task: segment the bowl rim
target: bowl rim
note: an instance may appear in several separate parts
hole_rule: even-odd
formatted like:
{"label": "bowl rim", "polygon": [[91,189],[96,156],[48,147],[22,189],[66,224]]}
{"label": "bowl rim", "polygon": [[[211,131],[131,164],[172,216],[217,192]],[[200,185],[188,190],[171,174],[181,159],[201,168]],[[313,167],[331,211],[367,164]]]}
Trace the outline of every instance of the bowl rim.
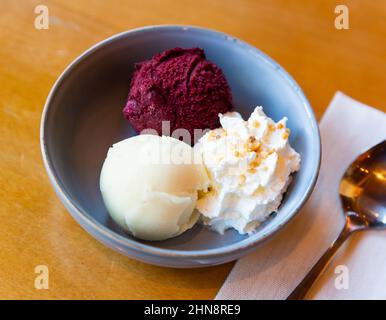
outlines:
{"label": "bowl rim", "polygon": [[[166,25],[153,25],[127,30],[109,37],[97,43],[82,53],[68,65],[56,80],[47,97],[41,117],[40,132],[40,143],[43,162],[49,178],[57,194],[69,212],[78,222],[83,221],[86,226],[80,225],[100,241],[102,241],[88,229],[94,230],[101,236],[106,236],[111,243],[119,244],[122,249],[129,249],[154,256],[165,257],[204,258],[227,255],[237,250],[244,251],[253,247],[275,234],[296,216],[311,194],[316,183],[320,168],[321,158],[321,142],[319,128],[313,111],[305,95],[294,79],[274,60],[257,48],[239,39],[222,32],[207,28],[188,25],[164,24]],[[55,171],[55,167],[50,158],[50,152],[46,140],[46,130],[51,103],[63,82],[76,67],[86,58],[96,51],[113,42],[118,41],[130,35],[137,35],[143,33],[161,31],[172,31],[193,32],[197,34],[203,34],[232,41],[236,45],[247,49],[272,68],[292,87],[300,99],[314,130],[314,137],[316,141],[316,162],[314,166],[310,184],[306,187],[304,192],[297,202],[292,213],[271,229],[257,237],[253,238],[253,235],[241,241],[223,247],[200,250],[181,250],[160,248],[125,237],[104,226],[76,204],[66,191]]]}

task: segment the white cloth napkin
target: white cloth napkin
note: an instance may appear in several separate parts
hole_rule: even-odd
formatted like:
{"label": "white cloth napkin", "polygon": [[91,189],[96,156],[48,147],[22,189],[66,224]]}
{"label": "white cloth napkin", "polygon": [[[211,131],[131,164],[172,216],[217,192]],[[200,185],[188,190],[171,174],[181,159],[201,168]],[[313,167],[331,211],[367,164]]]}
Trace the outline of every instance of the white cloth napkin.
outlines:
{"label": "white cloth napkin", "polygon": [[[286,299],[287,297],[337,236],[344,223],[338,191],[339,181],[346,168],[361,152],[386,139],[386,114],[356,101],[337,91],[320,123],[322,146],[322,157],[321,170],[314,192],[302,210],[289,225],[271,240],[251,254],[237,261],[215,299]],[[352,235],[342,247],[328,269],[308,294],[307,299],[386,299],[386,230],[381,231],[364,231]],[[335,279],[344,276],[344,285],[335,287]],[[342,265],[346,267],[335,268]]]}

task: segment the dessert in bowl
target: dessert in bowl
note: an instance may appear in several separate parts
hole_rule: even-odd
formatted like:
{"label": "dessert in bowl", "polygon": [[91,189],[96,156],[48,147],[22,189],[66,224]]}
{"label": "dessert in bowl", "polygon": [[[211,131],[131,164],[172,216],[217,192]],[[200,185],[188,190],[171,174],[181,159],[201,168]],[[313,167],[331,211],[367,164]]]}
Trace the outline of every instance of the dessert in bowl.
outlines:
{"label": "dessert in bowl", "polygon": [[[253,250],[287,223],[299,210],[311,192],[317,177],[320,160],[320,140],[316,121],[309,103],[294,80],[275,62],[250,45],[219,32],[193,27],[169,26],[156,26],[129,31],[108,39],[91,48],[74,61],[57,80],[47,100],[42,120],[41,137],[43,158],[50,178],[59,196],[72,215],[86,230],[103,243],[124,254],[149,263],[177,267],[196,267],[223,263],[236,259]],[[223,234],[213,231],[209,224],[197,223],[181,228],[184,232],[162,241],[141,240],[127,232],[109,213],[103,199],[99,184],[100,174],[108,149],[120,141],[137,136],[139,127],[144,121],[139,120],[131,125],[122,114],[122,107],[126,108],[125,116],[133,116],[133,105],[127,95],[136,63],[149,60],[153,57],[172,48],[200,48],[204,50],[207,59],[221,69],[231,89],[233,108],[230,112],[238,112],[243,119],[248,119],[257,106],[263,106],[267,116],[277,121],[287,116],[286,126],[290,128],[289,143],[301,158],[301,169],[295,174],[276,213],[265,217],[260,224],[253,226],[253,232],[240,233],[234,229],[222,228]],[[208,129],[218,130],[215,125],[211,119]],[[227,109],[226,98],[222,105],[215,107]],[[141,181],[131,181],[134,189],[136,184],[141,185]],[[196,203],[198,210],[200,201],[205,198],[200,196]],[[133,99],[136,103],[138,99],[133,91]],[[228,110],[221,110],[225,118]],[[195,114],[191,119],[198,120]]]}

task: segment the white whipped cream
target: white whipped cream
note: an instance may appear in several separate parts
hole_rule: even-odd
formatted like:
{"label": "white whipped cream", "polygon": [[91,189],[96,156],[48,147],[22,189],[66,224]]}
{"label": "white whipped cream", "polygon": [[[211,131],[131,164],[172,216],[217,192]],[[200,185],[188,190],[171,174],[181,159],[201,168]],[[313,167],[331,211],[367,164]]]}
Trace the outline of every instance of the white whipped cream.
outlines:
{"label": "white whipped cream", "polygon": [[273,212],[277,211],[283,196],[291,180],[290,174],[300,169],[300,156],[288,143],[289,131],[286,127],[286,117],[276,123],[264,113],[262,107],[256,107],[247,122],[243,120],[239,113],[233,112],[219,115],[222,128],[212,130],[203,136],[195,146],[201,154],[211,182],[209,192],[201,193],[196,206],[204,217],[204,222],[220,233],[229,228],[234,228],[241,234],[250,233]]}

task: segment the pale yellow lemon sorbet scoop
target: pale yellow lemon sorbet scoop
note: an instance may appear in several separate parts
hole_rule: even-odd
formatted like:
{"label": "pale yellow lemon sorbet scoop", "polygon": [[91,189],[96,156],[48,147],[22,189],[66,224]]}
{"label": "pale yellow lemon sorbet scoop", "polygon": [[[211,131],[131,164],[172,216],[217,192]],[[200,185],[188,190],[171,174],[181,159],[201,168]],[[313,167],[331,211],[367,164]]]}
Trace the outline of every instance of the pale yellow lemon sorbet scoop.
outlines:
{"label": "pale yellow lemon sorbet scoop", "polygon": [[127,231],[136,237],[146,240],[162,240],[177,236],[193,226],[199,218],[199,214],[195,209],[199,190],[207,191],[209,180],[200,158],[195,156],[194,149],[189,145],[171,137],[151,135],[139,135],[119,142],[113,145],[109,150],[102,169],[100,179],[100,188],[104,202],[114,221]]}

